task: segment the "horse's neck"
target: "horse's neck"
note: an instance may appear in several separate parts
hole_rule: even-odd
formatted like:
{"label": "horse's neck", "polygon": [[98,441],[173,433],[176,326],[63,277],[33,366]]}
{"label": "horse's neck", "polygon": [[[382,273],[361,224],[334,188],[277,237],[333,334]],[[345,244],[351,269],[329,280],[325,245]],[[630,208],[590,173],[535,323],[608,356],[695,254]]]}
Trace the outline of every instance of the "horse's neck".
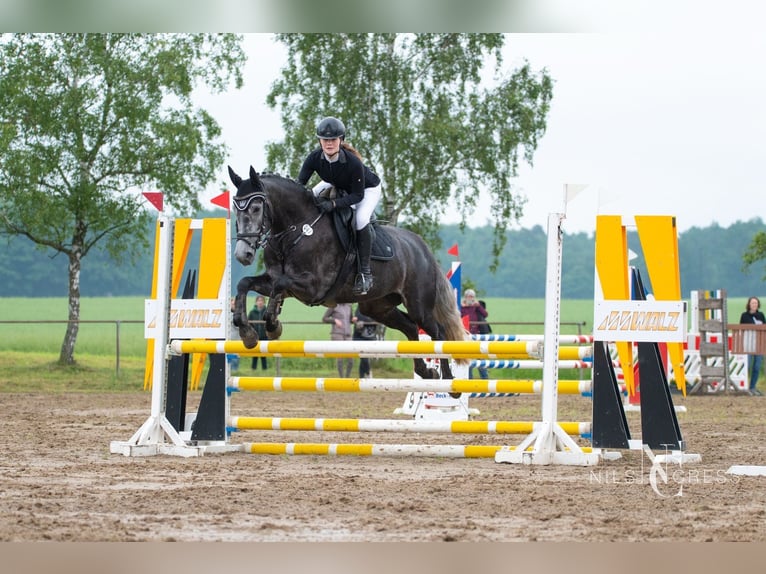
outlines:
{"label": "horse's neck", "polygon": [[315,218],[318,214],[312,203],[308,200],[307,196],[298,190],[284,189],[280,189],[273,193],[271,202],[273,211],[272,220],[272,224],[276,233],[293,225],[299,225],[309,222]]}

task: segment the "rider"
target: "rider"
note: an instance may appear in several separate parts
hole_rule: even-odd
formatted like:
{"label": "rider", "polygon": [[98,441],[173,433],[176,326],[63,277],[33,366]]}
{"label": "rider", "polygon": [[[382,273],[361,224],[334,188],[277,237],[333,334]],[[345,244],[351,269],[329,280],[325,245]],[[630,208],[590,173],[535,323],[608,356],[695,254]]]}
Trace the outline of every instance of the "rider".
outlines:
{"label": "rider", "polygon": [[365,165],[358,151],[345,142],[346,129],[342,121],[333,117],[326,117],[319,122],[316,132],[321,146],[310,153],[304,161],[296,181],[304,186],[315,171],[323,181],[313,188],[315,197],[329,186],[346,191],[346,196],[320,200],[319,209],[324,213],[339,207],[351,206],[355,211],[354,221],[357,237],[357,245],[359,260],[359,272],[354,283],[354,294],[364,295],[372,288],[373,280],[370,265],[372,242],[372,230],[370,226],[370,219],[381,197],[381,187],[380,178]]}

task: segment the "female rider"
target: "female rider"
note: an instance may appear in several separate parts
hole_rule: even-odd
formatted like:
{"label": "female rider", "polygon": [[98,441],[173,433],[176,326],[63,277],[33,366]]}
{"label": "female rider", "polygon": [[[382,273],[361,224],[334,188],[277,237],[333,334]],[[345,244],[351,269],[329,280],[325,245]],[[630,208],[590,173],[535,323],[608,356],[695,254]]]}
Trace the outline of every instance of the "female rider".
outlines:
{"label": "female rider", "polygon": [[359,272],[354,283],[354,294],[364,295],[372,288],[373,280],[370,265],[372,242],[372,230],[369,224],[372,215],[381,197],[381,179],[364,164],[359,153],[350,145],[345,142],[346,128],[338,118],[326,117],[319,122],[316,132],[321,147],[310,152],[303,163],[297,179],[300,184],[305,185],[314,172],[323,180],[313,188],[314,195],[318,196],[321,191],[332,186],[347,193],[342,197],[320,200],[319,209],[324,213],[339,207],[351,206],[355,210],[354,222],[356,231],[359,262]]}

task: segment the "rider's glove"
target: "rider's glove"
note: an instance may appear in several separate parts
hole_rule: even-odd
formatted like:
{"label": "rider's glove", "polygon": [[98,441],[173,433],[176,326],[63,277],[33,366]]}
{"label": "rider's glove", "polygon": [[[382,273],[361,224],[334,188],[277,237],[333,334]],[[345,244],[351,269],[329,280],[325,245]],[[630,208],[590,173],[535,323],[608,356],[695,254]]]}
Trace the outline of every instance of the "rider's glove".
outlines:
{"label": "rider's glove", "polygon": [[318,207],[321,213],[326,213],[332,211],[335,207],[335,201],[328,199],[323,199],[318,203]]}

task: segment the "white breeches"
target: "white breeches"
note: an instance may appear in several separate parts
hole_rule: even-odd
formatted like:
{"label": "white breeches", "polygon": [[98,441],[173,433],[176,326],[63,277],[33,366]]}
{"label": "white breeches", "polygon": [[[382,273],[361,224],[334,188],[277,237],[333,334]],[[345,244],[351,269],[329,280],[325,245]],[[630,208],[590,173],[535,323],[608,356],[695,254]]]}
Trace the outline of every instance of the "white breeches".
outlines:
{"label": "white breeches", "polygon": [[[364,197],[359,203],[350,206],[355,212],[355,229],[358,230],[362,229],[369,223],[373,213],[379,202],[383,191],[380,184],[374,187],[365,188]],[[332,184],[321,180],[312,190],[316,197],[323,191],[332,187]]]}

